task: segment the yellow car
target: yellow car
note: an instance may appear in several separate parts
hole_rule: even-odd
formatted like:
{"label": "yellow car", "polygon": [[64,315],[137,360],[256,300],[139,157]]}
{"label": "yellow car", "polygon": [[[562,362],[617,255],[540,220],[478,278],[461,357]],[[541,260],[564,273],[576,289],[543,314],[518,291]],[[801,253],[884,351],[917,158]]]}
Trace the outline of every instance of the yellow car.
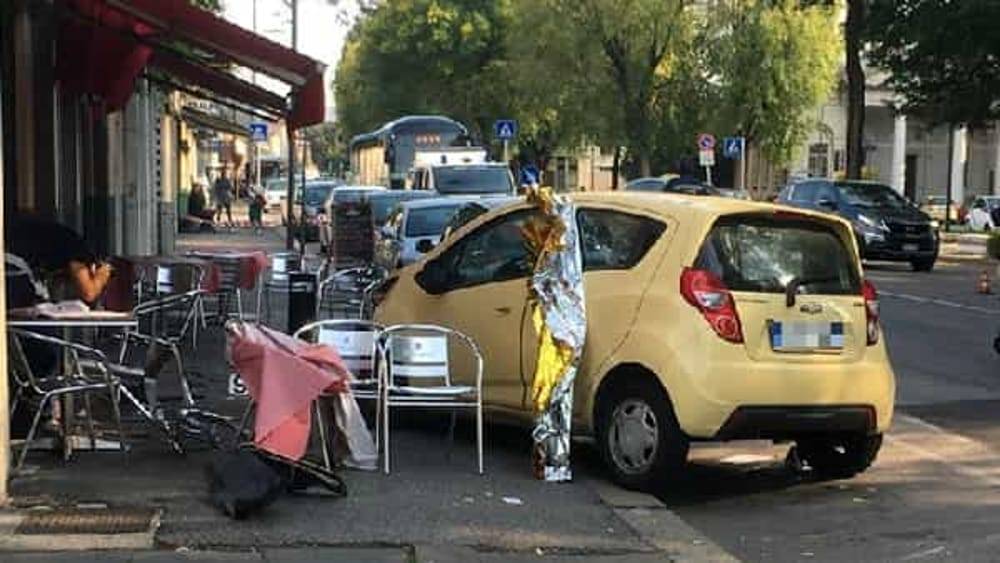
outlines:
{"label": "yellow car", "polygon": [[[876,291],[864,278],[851,224],[830,215],[728,198],[614,192],[572,195],[580,233],[588,325],[587,340],[575,386],[574,431],[594,437],[616,481],[637,489],[662,484],[686,461],[689,441],[747,439],[792,440],[802,464],[830,476],[849,476],[866,469],[874,459],[893,415],[895,380],[880,332]],[[530,424],[532,416],[529,392],[536,354],[536,337],[526,307],[529,268],[519,228],[533,210],[517,200],[472,220],[419,262],[398,271],[388,282],[375,314],[385,324],[428,322],[448,326],[470,335],[481,345],[485,359],[484,393],[489,413]],[[453,358],[457,372],[468,359]]]}

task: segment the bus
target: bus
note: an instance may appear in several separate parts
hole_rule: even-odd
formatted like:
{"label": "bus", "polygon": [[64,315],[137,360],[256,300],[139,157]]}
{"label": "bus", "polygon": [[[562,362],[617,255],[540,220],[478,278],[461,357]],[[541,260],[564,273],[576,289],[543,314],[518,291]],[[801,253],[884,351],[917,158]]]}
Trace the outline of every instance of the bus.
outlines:
{"label": "bus", "polygon": [[468,130],[460,123],[444,116],[406,116],[385,124],[377,130],[354,137],[350,143],[351,170],[354,174],[354,183],[361,185],[380,185],[395,189],[405,189],[407,175],[413,165],[416,151],[447,147],[461,144],[468,139]]}

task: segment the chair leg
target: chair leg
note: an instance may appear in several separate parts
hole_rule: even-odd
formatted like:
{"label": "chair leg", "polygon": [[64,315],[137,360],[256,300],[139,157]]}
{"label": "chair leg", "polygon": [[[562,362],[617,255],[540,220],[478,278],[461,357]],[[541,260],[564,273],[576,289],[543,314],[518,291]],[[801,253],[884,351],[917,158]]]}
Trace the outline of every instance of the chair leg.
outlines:
{"label": "chair leg", "polygon": [[477,443],[478,465],[478,471],[481,476],[484,473],[483,448],[483,436],[484,432],[483,423],[483,416],[482,397],[481,394],[477,396],[476,418],[477,426]]}
{"label": "chair leg", "polygon": [[127,439],[121,419],[120,406],[120,394],[121,384],[117,385],[113,385],[108,387],[109,396],[112,406],[112,414],[118,435],[120,450],[124,456],[127,452]]}
{"label": "chair leg", "polygon": [[190,387],[186,372],[184,369],[183,363],[179,347],[177,343],[171,343],[170,348],[176,364],[178,374],[178,378],[182,389],[182,392],[185,403],[189,406],[194,406],[195,402]]}
{"label": "chair leg", "polygon": [[18,386],[16,390],[10,407],[9,418],[13,419],[17,411],[17,409],[20,403],[20,399],[23,392],[23,387]]}
{"label": "chair leg", "polygon": [[[254,404],[252,400],[247,402],[247,406],[241,418],[238,430],[238,437],[242,440],[244,433],[247,429],[253,410]],[[251,437],[252,439],[252,432]]]}
{"label": "chair leg", "polygon": [[14,468],[13,473],[19,473],[23,465],[29,450],[42,415],[45,411],[45,409],[53,395],[45,394],[40,402],[25,440],[25,442],[18,457],[18,460]]}
{"label": "chair leg", "polygon": [[241,289],[236,289],[237,318],[241,321],[245,320],[244,319],[243,312],[242,291]]}
{"label": "chair leg", "polygon": [[84,406],[86,410],[86,422],[91,451],[96,451],[96,434],[93,422],[93,413],[90,392],[84,390],[83,394],[84,402]]}
{"label": "chair leg", "polygon": [[387,395],[383,401],[382,415],[383,417],[383,458],[384,472],[387,476],[390,472],[390,444],[389,403]]}
{"label": "chair leg", "polygon": [[321,399],[319,397],[313,401],[314,412],[317,419],[317,423],[320,435],[321,445],[321,449],[325,468],[329,471],[332,471],[333,467],[332,461],[329,449],[329,437],[326,418],[323,415],[320,403]]}
{"label": "chair leg", "polygon": [[453,408],[450,412],[450,419],[448,431],[448,439],[449,441],[446,459],[450,461],[452,457],[454,447],[457,413]]}

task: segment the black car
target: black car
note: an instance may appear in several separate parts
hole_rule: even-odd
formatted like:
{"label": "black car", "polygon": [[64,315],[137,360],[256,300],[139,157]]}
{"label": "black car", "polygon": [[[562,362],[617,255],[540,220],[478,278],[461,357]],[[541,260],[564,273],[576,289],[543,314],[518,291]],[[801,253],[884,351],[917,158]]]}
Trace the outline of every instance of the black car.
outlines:
{"label": "black car", "polygon": [[810,179],[797,182],[785,188],[779,196],[779,203],[797,207],[836,214],[851,222],[864,259],[909,262],[915,271],[929,271],[933,269],[939,250],[939,236],[936,222],[889,186],[871,182],[819,180]]}
{"label": "black car", "polygon": [[722,195],[715,188],[706,185],[699,180],[688,176],[670,178],[647,177],[639,178],[629,181],[625,186],[625,191],[676,193],[690,195]]}

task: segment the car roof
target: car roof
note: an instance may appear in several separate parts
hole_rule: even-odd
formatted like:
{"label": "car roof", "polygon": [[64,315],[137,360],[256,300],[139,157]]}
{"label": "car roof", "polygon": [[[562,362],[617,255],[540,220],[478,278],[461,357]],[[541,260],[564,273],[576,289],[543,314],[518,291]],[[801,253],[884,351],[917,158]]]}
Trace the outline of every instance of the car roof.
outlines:
{"label": "car roof", "polygon": [[474,196],[434,196],[436,197],[424,198],[400,202],[400,206],[406,209],[414,209],[440,207],[449,206],[458,207],[481,199]]}
{"label": "car roof", "polygon": [[336,191],[389,191],[383,186],[355,185],[340,185],[335,188]]}

